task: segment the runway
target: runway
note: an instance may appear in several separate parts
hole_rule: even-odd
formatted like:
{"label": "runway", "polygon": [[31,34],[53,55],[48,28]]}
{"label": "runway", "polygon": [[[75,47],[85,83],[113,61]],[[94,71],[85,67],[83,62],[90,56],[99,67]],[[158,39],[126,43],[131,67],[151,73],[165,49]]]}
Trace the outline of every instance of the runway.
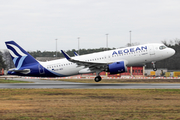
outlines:
{"label": "runway", "polygon": [[4,88],[13,89],[19,89],[17,88],[23,89],[27,88],[29,89],[50,88],[70,89],[180,89],[180,84],[160,84],[162,83],[156,84],[158,83],[152,84],[127,84],[129,83],[125,84],[109,84],[93,83],[95,84],[89,83],[77,83],[73,82],[55,81],[46,80],[32,79],[16,78],[13,80],[29,81],[35,83],[27,83],[9,84],[0,84],[0,89],[6,89]]}

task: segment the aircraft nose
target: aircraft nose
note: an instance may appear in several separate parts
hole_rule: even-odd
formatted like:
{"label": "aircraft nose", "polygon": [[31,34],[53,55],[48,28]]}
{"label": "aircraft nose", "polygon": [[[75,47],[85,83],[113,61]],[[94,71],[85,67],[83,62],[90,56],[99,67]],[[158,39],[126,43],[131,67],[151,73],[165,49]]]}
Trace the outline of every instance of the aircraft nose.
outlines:
{"label": "aircraft nose", "polygon": [[175,54],[175,50],[171,48],[170,49],[170,54],[173,55]]}

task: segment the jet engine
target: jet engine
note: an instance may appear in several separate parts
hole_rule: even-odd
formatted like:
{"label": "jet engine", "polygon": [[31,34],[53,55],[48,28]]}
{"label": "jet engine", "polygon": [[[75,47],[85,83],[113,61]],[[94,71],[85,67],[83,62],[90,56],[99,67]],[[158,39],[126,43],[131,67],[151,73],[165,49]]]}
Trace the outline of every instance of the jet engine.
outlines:
{"label": "jet engine", "polygon": [[127,72],[127,68],[126,63],[125,61],[118,61],[120,62],[116,62],[108,65],[107,73],[108,72],[110,72],[110,74],[116,74],[120,73]]}

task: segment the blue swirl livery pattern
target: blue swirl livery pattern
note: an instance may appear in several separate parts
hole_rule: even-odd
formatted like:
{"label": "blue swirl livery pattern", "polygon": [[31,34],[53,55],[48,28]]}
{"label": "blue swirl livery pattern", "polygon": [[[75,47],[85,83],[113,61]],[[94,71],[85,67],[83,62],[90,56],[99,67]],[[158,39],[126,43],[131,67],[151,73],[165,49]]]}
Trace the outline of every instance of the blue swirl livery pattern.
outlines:
{"label": "blue swirl livery pattern", "polygon": [[65,76],[63,75],[62,75],[55,73],[52,71],[50,71],[45,68],[36,60],[28,53],[16,43],[13,41],[9,41],[4,43],[6,44],[6,45],[8,49],[14,64],[16,68],[14,69],[9,70],[8,73],[8,74],[13,75],[27,76],[50,77],[54,77]]}

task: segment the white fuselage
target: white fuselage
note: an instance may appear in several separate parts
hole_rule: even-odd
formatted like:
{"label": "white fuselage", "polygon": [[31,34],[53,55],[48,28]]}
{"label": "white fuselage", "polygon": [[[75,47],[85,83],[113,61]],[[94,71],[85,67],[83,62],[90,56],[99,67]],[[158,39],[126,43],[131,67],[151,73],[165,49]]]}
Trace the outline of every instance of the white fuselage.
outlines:
{"label": "white fuselage", "polygon": [[[144,65],[144,64],[149,62],[153,62],[165,59],[173,55],[174,55],[175,51],[172,49],[167,47],[163,48],[164,45],[163,44],[151,43],[153,44],[147,44],[129,47],[118,49],[107,51],[106,51],[95,53],[84,55],[73,57],[72,58],[76,60],[89,62],[100,63],[107,63],[107,64],[116,62],[121,61],[125,61],[127,62],[127,66],[133,66]],[[91,71],[87,68],[84,67],[86,66],[79,66],[75,63],[70,62],[66,59],[58,59],[60,60],[56,60],[45,62],[40,62],[41,65],[47,69],[54,72],[62,75],[63,76],[75,75],[85,73],[91,73],[96,71]]]}

